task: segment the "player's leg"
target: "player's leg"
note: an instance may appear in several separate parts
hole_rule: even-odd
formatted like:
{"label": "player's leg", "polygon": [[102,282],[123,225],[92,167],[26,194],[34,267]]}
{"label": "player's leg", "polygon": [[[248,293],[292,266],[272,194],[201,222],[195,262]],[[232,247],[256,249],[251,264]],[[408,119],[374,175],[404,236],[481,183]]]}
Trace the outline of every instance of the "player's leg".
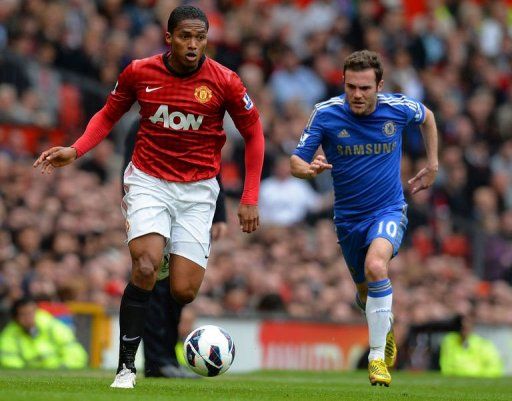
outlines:
{"label": "player's leg", "polygon": [[369,372],[369,378],[372,385],[378,384],[388,386],[391,381],[391,377],[385,363],[385,354],[386,336],[390,329],[390,323],[392,307],[392,290],[391,283],[388,277],[388,264],[393,252],[392,245],[385,238],[376,238],[372,242],[368,250],[365,266],[365,270],[368,282],[368,293],[366,305],[366,314],[369,331],[369,336],[370,350],[368,358],[369,362],[368,368]]}
{"label": "player's leg", "polygon": [[155,284],[158,271],[166,242],[166,237],[170,236],[170,217],[165,203],[161,200],[162,192],[159,181],[141,172],[130,164],[125,172],[124,181],[126,192],[123,202],[123,212],[126,218],[128,244],[132,261],[132,271],[130,281],[126,287],[121,301],[119,323],[120,321],[120,341],[118,373],[111,387],[132,388],[135,383],[135,355],[144,332],[145,319],[149,303],[151,292]]}
{"label": "player's leg", "polygon": [[130,240],[129,246],[132,262],[132,272],[130,280],[124,291],[121,301],[119,318],[120,336],[119,356],[117,374],[111,387],[122,388],[133,388],[135,384],[135,356],[144,332],[145,320],[149,303],[151,292],[156,280],[156,273],[162,257],[165,241],[161,235],[152,233]]}
{"label": "player's leg", "polygon": [[173,307],[175,304],[181,311],[181,307],[175,301],[173,305],[169,284],[169,276],[157,281],[152,293],[146,318],[143,340],[144,344],[144,355],[145,377],[158,377],[162,376],[161,368],[173,364],[175,360],[174,347],[176,340],[173,335],[173,329],[176,324],[176,311]]}
{"label": "player's leg", "polygon": [[356,286],[355,304],[365,315],[365,310],[367,294],[367,284],[364,269],[364,265],[366,254],[366,249],[365,244],[369,223],[363,222],[357,223],[338,223],[335,225],[339,244],[342,250],[343,256],[348,269]]}
{"label": "player's leg", "polygon": [[365,265],[365,269],[367,280],[368,292],[366,304],[366,314],[368,322],[370,338],[370,359],[384,359],[385,338],[390,327],[390,323],[392,300],[392,288],[391,283],[388,277],[388,265],[393,253],[392,245],[385,238],[376,238],[372,242],[368,250]]}
{"label": "player's leg", "polygon": [[204,276],[210,251],[211,239],[210,235],[213,217],[215,210],[216,201],[219,191],[219,186],[215,177],[207,180],[184,184],[176,184],[174,190],[181,195],[180,201],[175,203],[175,214],[172,221],[170,272],[170,280],[171,294],[178,303],[184,305],[193,301],[198,292]]}
{"label": "player's leg", "polygon": [[130,241],[129,245],[130,253],[132,257],[132,272],[130,281],[126,288],[121,301],[120,316],[120,334],[121,344],[119,364],[119,370],[124,363],[130,369],[134,368],[134,362],[135,354],[141,339],[144,332],[144,324],[151,293],[156,281],[156,275],[162,256],[165,242],[163,237],[158,234],[148,234]]}
{"label": "player's leg", "polygon": [[366,304],[366,316],[368,321],[370,346],[369,361],[370,382],[374,383],[389,385],[391,378],[386,368],[394,363],[396,356],[396,347],[392,330],[392,286],[388,274],[389,261],[398,251],[407,223],[404,211],[392,211],[383,215],[370,227],[367,238],[370,242],[365,260],[365,276],[367,280],[368,292]]}
{"label": "player's leg", "polygon": [[181,255],[171,254],[170,285],[172,297],[181,305],[185,305],[193,301],[197,295],[205,274],[205,267],[202,266]]}
{"label": "player's leg", "polygon": [[179,364],[175,349],[179,339],[179,332],[178,328],[181,320],[183,306],[174,300],[170,292],[169,265],[169,255],[166,255],[163,259],[156,283],[151,295],[150,302],[147,314],[143,339],[144,349],[145,377],[152,377],[179,378],[198,378],[200,377]]}

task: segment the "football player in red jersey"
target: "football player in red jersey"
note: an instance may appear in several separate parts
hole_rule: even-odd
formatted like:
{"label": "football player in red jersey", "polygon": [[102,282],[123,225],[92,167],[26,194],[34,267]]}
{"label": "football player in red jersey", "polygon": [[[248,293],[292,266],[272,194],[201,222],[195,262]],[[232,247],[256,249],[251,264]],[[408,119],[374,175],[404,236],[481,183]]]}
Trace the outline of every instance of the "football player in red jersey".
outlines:
{"label": "football player in red jersey", "polygon": [[257,229],[259,222],[257,202],[264,151],[264,136],[258,112],[237,74],[205,56],[208,28],[207,16],[199,9],[191,6],[179,6],[170,13],[165,39],[171,50],[166,53],[131,62],[121,74],[104,107],[92,117],[83,135],[70,147],[54,147],[44,151],[34,163],[44,174],[71,163],[91,149],[107,136],[113,126],[136,100],[140,106],[141,122],[131,162],[125,171],[124,184],[123,212],[126,218],[127,239],[132,261],[131,278],[123,294],[120,309],[120,346],[118,371],[112,387],[131,388],[135,385],[135,357],[144,329],[145,314],[163,254],[170,253],[170,283],[172,296],[182,304],[190,303],[195,297],[203,279],[210,249],[210,230],[219,188],[215,178],[220,168],[221,149],[226,139],[222,126],[225,110],[229,113],[244,138],[246,172],[243,192],[238,211],[240,227],[243,232],[250,233]]}

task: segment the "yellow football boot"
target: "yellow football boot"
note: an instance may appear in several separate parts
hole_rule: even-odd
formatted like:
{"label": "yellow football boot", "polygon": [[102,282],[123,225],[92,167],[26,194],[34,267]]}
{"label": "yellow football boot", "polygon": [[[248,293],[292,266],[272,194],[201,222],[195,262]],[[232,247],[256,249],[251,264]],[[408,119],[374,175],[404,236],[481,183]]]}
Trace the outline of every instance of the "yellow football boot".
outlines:
{"label": "yellow football boot", "polygon": [[385,354],[385,363],[388,368],[390,368],[394,366],[396,362],[397,356],[397,348],[394,335],[393,329],[392,326],[386,337]]}
{"label": "yellow football boot", "polygon": [[381,359],[376,359],[369,362],[368,366],[369,378],[371,385],[375,386],[376,384],[383,385],[389,387],[391,380],[391,376],[388,370],[385,362]]}

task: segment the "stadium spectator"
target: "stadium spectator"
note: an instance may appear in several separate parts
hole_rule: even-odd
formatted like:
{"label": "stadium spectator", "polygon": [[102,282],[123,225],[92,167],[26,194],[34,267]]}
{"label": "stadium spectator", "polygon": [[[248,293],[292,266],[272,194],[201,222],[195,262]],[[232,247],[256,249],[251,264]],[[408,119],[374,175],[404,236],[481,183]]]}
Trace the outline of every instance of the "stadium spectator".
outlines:
{"label": "stadium spectator", "polygon": [[288,226],[296,224],[304,221],[308,213],[317,212],[328,207],[328,199],[324,200],[309,184],[292,176],[290,172],[289,159],[287,156],[281,156],[275,162],[272,176],[267,178],[262,181],[260,189],[260,217],[262,224]]}
{"label": "stadium spectator", "polygon": [[307,67],[301,65],[298,57],[291,48],[284,48],[281,53],[282,61],[282,67],[274,72],[270,79],[270,85],[272,89],[274,97],[278,106],[283,109],[290,103],[296,102],[305,109],[312,107],[317,102],[325,96],[326,90],[324,82],[318,77],[314,71]]}
{"label": "stadium spectator", "polygon": [[26,298],[21,298],[14,303],[11,310],[12,320],[0,334],[0,367],[6,368],[29,369],[78,369],[87,367],[87,354],[83,347],[78,343],[71,329],[49,313],[38,308],[33,300]]}
{"label": "stadium spectator", "polygon": [[474,332],[474,312],[470,312],[460,316],[460,329],[456,332],[451,332],[445,335],[441,343],[440,350],[440,364],[441,374],[449,376],[472,377],[501,377],[504,373],[503,361],[497,348],[492,342],[479,335]]}

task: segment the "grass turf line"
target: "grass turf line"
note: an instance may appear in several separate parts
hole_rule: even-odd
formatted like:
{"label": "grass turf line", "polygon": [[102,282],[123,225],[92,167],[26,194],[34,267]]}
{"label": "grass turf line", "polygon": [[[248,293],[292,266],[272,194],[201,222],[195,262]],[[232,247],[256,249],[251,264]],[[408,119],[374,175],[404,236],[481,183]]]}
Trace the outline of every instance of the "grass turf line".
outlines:
{"label": "grass turf line", "polygon": [[341,372],[268,371],[243,374],[227,374],[220,377],[196,380],[176,379],[151,379],[139,378],[136,388],[132,390],[116,389],[108,388],[113,379],[114,373],[100,370],[72,371],[26,371],[0,370],[0,401],[162,401],[166,400],[215,401],[227,400],[254,401],[280,400],[301,401],[331,400],[342,401],[380,400],[385,401],[415,400],[470,401],[512,401],[512,389],[510,378],[494,379],[445,378],[438,373],[420,373],[392,372],[393,380],[390,388],[370,386],[366,371]]}

